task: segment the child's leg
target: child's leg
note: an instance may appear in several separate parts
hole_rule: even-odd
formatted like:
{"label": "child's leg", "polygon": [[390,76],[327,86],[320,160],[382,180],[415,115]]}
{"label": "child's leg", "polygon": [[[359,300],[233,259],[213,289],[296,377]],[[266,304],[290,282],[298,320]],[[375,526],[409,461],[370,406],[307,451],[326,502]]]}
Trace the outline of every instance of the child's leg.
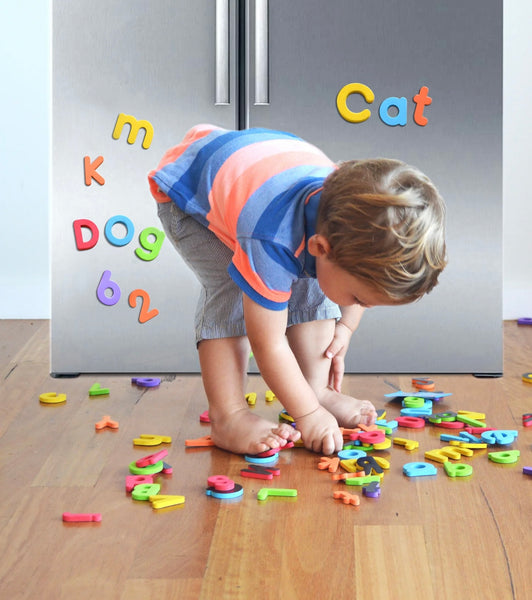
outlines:
{"label": "child's leg", "polygon": [[335,319],[328,319],[306,322],[289,327],[287,333],[290,345],[304,375],[316,394],[321,404],[335,416],[340,426],[351,428],[361,424],[368,425],[374,422],[376,415],[375,409],[371,402],[354,398],[334,391],[329,385],[329,372],[331,364],[331,360],[325,357],[325,351],[333,338],[335,325]]}
{"label": "child's leg", "polygon": [[231,337],[200,341],[198,348],[203,381],[209,404],[209,415],[212,423],[211,436],[217,446],[237,453],[254,454],[285,445],[288,440],[296,441],[300,436],[299,432],[287,424],[277,425],[254,414],[250,411],[245,399],[245,382],[250,349],[247,337]]}
{"label": "child's leg", "polygon": [[241,293],[226,271],[233,253],[210,231],[185,214],[171,202],[159,205],[159,214],[166,233],[185,261],[194,272],[202,287],[196,314],[196,335],[203,382],[209,404],[209,413],[212,423],[211,434],[217,446],[238,453],[254,454],[285,444],[288,439],[295,441],[301,434],[286,424],[280,425],[261,418],[250,411],[245,400],[245,382],[250,349],[243,322]]}

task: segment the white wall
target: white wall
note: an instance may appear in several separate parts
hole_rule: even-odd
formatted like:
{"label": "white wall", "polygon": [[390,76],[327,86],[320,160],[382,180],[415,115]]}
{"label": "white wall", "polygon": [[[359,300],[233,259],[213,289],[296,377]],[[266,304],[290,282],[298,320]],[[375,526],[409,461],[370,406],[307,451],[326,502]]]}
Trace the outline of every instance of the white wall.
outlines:
{"label": "white wall", "polygon": [[0,3],[0,21],[2,28],[0,39],[0,177],[1,184],[0,199],[0,318],[50,318],[49,235],[49,216],[48,171],[50,128],[48,115],[49,105],[49,9],[47,0],[19,0]]}
{"label": "white wall", "polygon": [[532,194],[528,179],[531,169],[529,150],[532,137],[532,121],[530,111],[530,100],[532,92],[531,66],[532,58],[532,37],[529,32],[532,21],[532,2],[528,0],[506,0],[504,14],[504,109],[503,114],[504,128],[503,163],[504,185],[503,223],[504,227],[503,250],[504,254],[503,309],[503,318],[512,319],[521,316],[532,317],[532,228],[530,218],[532,211]]}
{"label": "white wall", "polygon": [[[0,39],[0,78],[2,90],[0,97],[0,169],[2,186],[0,207],[1,223],[0,318],[49,318],[50,314],[48,165],[50,136],[49,114],[50,78],[49,44],[50,11],[46,0],[19,0],[15,2],[4,2],[0,7],[0,21],[2,28]],[[531,195],[524,183],[531,168],[528,151],[532,138],[532,121],[530,117],[532,41],[528,28],[532,20],[532,2],[528,0],[506,0],[504,19],[505,48],[504,69],[504,303],[503,318],[508,319],[532,315],[532,248]]]}

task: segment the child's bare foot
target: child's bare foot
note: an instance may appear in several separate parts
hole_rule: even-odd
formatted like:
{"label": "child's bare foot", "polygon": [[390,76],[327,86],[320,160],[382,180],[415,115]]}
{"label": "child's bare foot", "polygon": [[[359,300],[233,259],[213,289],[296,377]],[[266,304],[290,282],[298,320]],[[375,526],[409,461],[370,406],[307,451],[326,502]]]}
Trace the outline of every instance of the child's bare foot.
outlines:
{"label": "child's bare foot", "polygon": [[283,446],[289,441],[296,441],[301,437],[301,433],[288,424],[275,424],[252,413],[246,407],[228,414],[220,415],[215,419],[211,418],[211,436],[216,446],[235,453],[252,455]]}
{"label": "child's bare foot", "polygon": [[335,416],[338,422],[339,426],[347,428],[354,428],[361,424],[368,426],[374,424],[377,418],[377,414],[375,408],[372,403],[366,400],[360,400],[337,392],[330,388],[326,388],[319,396],[320,403],[330,412]]}

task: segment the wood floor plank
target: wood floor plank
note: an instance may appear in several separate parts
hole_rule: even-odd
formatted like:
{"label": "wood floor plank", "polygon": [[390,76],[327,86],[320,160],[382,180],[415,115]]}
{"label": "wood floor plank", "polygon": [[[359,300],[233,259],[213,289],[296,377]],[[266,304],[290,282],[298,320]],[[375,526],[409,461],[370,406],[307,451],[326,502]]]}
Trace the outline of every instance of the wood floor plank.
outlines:
{"label": "wood floor plank", "polygon": [[[74,489],[63,489],[33,488],[18,495],[18,506],[13,518],[4,529],[0,546],[3,558],[0,562],[0,578],[2,593],[6,598],[49,599],[88,598],[92,597],[119,598],[129,561],[128,556],[131,552],[126,545],[117,544],[117,522],[113,523],[113,509],[106,505],[102,523],[86,523],[74,524],[62,522],[62,512],[96,512],[94,502],[87,496]],[[127,528],[127,523],[122,521],[122,526]],[[120,560],[115,559],[119,550]]]}
{"label": "wood floor plank", "polygon": [[[431,575],[436,593],[435,598],[450,598],[462,595],[467,584],[468,589],[482,590],[482,597],[491,599],[504,598],[513,598],[513,577],[509,570],[505,547],[506,543],[501,537],[497,522],[490,513],[480,480],[476,475],[469,482],[455,481],[441,487],[436,480],[430,482],[418,481],[418,493],[424,497],[422,512],[426,515],[432,514],[434,518],[425,520],[424,529],[427,551],[427,557],[431,566]],[[479,561],[475,555],[480,544],[483,549],[483,559]]]}
{"label": "wood floor plank", "polygon": [[39,360],[43,360],[48,361],[48,354],[42,353],[42,344],[48,344],[49,320],[12,320],[6,319],[0,321],[0,327],[2,334],[0,341],[0,376],[3,381],[18,363],[20,359],[25,361],[32,360],[35,355],[31,350],[30,345],[37,343]]}
{"label": "wood floor plank", "polygon": [[26,321],[0,320],[0,374],[1,390],[0,401],[2,409],[2,418],[0,422],[0,438],[26,404],[22,401],[33,394],[45,392],[41,387],[48,378],[48,350],[49,328],[48,321]]}
{"label": "wood floor plank", "polygon": [[392,597],[419,598],[430,600],[440,597],[434,593],[430,564],[431,557],[427,553],[427,544],[422,526],[380,525],[354,526],[355,575],[353,585],[353,597],[370,598],[377,600],[387,600]]}
{"label": "wood floor plank", "polygon": [[148,598],[158,598],[166,600],[198,600],[202,583],[202,579],[147,579],[132,579],[127,581],[122,595],[120,600],[145,600]]}
{"label": "wood floor plank", "polygon": [[[309,475],[299,468],[297,455],[291,464],[280,463],[282,483],[245,483],[245,497],[240,503],[221,506],[207,563],[207,568],[200,598],[205,599],[216,597],[252,598],[306,597],[311,589],[314,597],[329,598],[331,580],[340,589],[349,581],[354,568],[352,547],[343,545],[340,557],[338,551],[344,529],[351,527],[354,514],[340,506],[335,506],[329,481],[310,492],[304,481]],[[256,499],[260,487],[286,487],[299,490],[297,498],[270,498],[262,503]],[[318,509],[322,506],[331,508],[331,512]],[[241,533],[235,540],[234,531]],[[339,591],[334,597],[343,598]]]}

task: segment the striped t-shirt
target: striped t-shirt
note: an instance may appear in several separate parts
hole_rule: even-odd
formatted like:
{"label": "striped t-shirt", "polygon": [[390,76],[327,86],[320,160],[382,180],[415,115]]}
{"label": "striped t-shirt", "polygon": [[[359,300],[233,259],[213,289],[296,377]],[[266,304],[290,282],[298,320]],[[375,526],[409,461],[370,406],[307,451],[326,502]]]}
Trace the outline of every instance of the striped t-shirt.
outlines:
{"label": "striped t-shirt", "polygon": [[256,302],[269,309],[282,310],[287,306],[293,282],[300,277],[315,276],[315,260],[307,251],[306,242],[315,232],[316,217],[323,181],[335,168],[334,163],[317,148],[292,134],[268,129],[226,130],[210,125],[198,125],[187,133],[181,144],[167,151],[158,167],[149,174],[150,189],[157,202],[172,201],[210,230],[234,252],[228,271],[235,283]]}

